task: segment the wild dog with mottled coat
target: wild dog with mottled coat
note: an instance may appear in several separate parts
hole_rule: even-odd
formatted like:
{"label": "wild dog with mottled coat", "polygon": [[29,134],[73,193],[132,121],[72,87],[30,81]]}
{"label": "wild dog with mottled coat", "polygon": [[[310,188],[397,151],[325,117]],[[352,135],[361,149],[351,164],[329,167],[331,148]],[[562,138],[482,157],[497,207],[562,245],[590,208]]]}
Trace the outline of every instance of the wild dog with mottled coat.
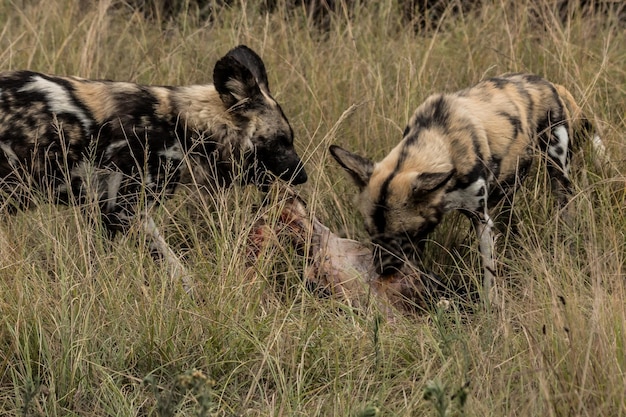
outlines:
{"label": "wild dog with mottled coat", "polygon": [[[567,203],[572,188],[569,176],[572,140],[591,133],[590,124],[582,115],[571,94],[564,88],[535,75],[523,74],[509,74],[483,81],[472,87],[450,94],[434,94],[418,107],[408,123],[400,143],[381,161],[377,163],[336,146],[330,146],[330,153],[350,175],[360,190],[358,205],[374,245],[375,263],[379,273],[385,275],[391,273],[407,260],[415,262],[427,236],[441,221],[444,213],[458,209],[469,216],[477,232],[484,270],[484,290],[489,293],[495,273],[493,224],[489,209],[504,199],[509,199],[538,157],[545,158],[552,188],[561,206]],[[597,134],[592,141],[599,152],[605,151]]]}
{"label": "wild dog with mottled coat", "polygon": [[[147,86],[130,83],[55,76],[26,71],[0,73],[0,193],[7,206],[21,208],[30,205],[33,188],[51,190],[56,203],[81,202],[94,196],[99,203],[105,226],[113,233],[127,230],[132,218],[141,213],[145,230],[150,234],[152,249],[168,260],[179,275],[182,271],[177,259],[158,232],[144,208],[172,193],[179,183],[194,183],[209,191],[236,183],[266,186],[275,176],[299,185],[308,179],[293,143],[293,131],[279,104],[271,97],[265,66],[260,57],[248,47],[241,45],[231,50],[215,64],[213,75],[214,84],[183,86]],[[142,194],[149,203],[139,208]]]}

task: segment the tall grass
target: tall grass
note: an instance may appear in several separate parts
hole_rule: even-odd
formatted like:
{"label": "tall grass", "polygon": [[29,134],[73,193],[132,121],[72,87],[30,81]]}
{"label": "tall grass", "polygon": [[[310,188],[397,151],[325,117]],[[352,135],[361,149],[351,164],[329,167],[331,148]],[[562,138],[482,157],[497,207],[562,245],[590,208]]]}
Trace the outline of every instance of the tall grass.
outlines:
{"label": "tall grass", "polygon": [[[310,416],[320,415],[607,416],[626,416],[626,237],[626,206],[624,200],[624,132],[626,128],[626,33],[613,14],[594,16],[575,14],[566,23],[559,19],[552,1],[486,1],[466,15],[447,15],[433,32],[416,33],[403,22],[396,1],[364,2],[333,16],[328,31],[318,30],[299,8],[280,7],[270,15],[261,14],[255,1],[215,9],[211,21],[188,13],[167,21],[154,21],[114,0],[96,2],[13,0],[0,2],[0,67],[161,84],[210,83],[214,62],[232,46],[243,42],[259,52],[267,64],[271,89],[291,121],[311,179],[301,190],[313,212],[332,228],[359,239],[366,237],[352,202],[353,187],[326,155],[328,144],[337,143],[378,159],[396,143],[413,109],[431,92],[457,90],[488,76],[510,71],[534,71],[568,87],[597,123],[610,150],[613,167],[602,173],[586,158],[578,158],[571,222],[562,222],[546,189],[545,170],[541,169],[517,192],[515,210],[520,221],[516,235],[504,228],[498,242],[499,277],[503,291],[502,304],[495,314],[475,309],[471,296],[481,278],[476,244],[465,221],[452,215],[434,235],[427,261],[440,275],[467,294],[452,299],[452,308],[384,322],[375,311],[352,311],[333,299],[321,299],[307,290],[301,280],[302,261],[292,249],[280,248],[250,270],[246,265],[246,237],[259,212],[260,195],[255,190],[235,188],[202,199],[185,189],[154,214],[168,240],[184,258],[201,296],[191,300],[168,276],[165,266],[154,263],[138,241],[144,238],[138,232],[109,241],[78,208],[46,206],[0,219],[0,414],[10,416],[125,415]],[[275,210],[281,203],[277,200],[262,210]],[[336,124],[353,104],[350,115]]]}

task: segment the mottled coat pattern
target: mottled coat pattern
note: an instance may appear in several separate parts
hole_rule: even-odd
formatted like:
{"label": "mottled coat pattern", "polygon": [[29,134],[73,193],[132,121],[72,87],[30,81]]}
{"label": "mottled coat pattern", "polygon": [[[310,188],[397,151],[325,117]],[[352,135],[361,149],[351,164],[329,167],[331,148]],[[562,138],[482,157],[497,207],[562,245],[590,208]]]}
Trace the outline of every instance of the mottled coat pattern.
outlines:
{"label": "mottled coat pattern", "polygon": [[[193,183],[210,192],[216,188],[234,183],[266,186],[275,176],[299,185],[307,180],[307,176],[293,145],[293,131],[281,108],[271,95],[265,67],[260,57],[248,47],[242,45],[231,50],[214,65],[213,84],[174,87],[168,86],[147,86],[130,83],[56,76],[26,71],[0,73],[0,191],[6,207],[26,207],[32,202],[32,191],[36,189],[51,193],[56,202],[67,203],[94,199],[99,202],[105,225],[113,232],[126,229],[132,218],[140,211],[139,199],[145,197],[149,204],[172,193],[179,183]],[[145,228],[161,239],[149,219]]]}
{"label": "mottled coat pattern", "polygon": [[[572,139],[578,137],[576,133],[589,134],[591,129],[571,95],[566,89],[535,75],[525,74],[508,74],[483,81],[472,87],[451,94],[434,94],[416,109],[406,128],[401,141],[382,161],[377,163],[336,146],[330,146],[331,154],[351,176],[360,190],[358,204],[375,247],[376,266],[381,274],[391,273],[407,260],[414,262],[428,235],[440,222],[444,214],[451,210],[460,210],[471,218],[478,234],[484,269],[485,286],[490,289],[495,269],[493,254],[494,239],[489,209],[504,199],[509,199],[516,186],[522,181],[534,161],[541,157],[545,159],[552,187],[561,206],[568,202],[571,186],[569,176]],[[603,148],[600,138],[596,136],[592,140],[596,147]]]}

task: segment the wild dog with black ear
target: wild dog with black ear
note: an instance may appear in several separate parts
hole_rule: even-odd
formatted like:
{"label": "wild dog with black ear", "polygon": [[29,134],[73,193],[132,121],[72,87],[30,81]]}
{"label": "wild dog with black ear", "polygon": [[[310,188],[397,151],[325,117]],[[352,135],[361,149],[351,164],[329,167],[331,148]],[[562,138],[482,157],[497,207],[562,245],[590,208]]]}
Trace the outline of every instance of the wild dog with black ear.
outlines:
{"label": "wild dog with black ear", "polygon": [[[535,75],[525,74],[508,74],[481,82],[474,86],[451,94],[434,94],[416,109],[405,130],[401,141],[383,160],[377,163],[336,146],[330,146],[331,155],[348,173],[359,189],[358,205],[374,245],[375,266],[381,274],[391,274],[405,262],[414,262],[427,237],[441,221],[444,214],[452,210],[459,210],[470,217],[478,236],[484,271],[484,291],[489,294],[495,274],[493,223],[489,209],[504,199],[510,200],[515,189],[525,177],[534,161],[539,157],[545,158],[553,192],[562,207],[568,202],[571,189],[569,174],[572,140],[580,137],[574,133],[592,134],[591,126],[581,113],[571,94],[564,88]],[[604,146],[598,135],[593,135],[593,145],[600,155],[604,153]]]}
{"label": "wild dog with black ear", "polygon": [[[57,203],[81,202],[95,196],[100,205],[103,222],[112,233],[127,230],[130,222],[138,214],[143,215],[144,228],[152,237],[152,248],[174,264],[177,260],[146,213],[150,205],[169,195],[182,183],[194,183],[208,192],[235,183],[265,187],[276,177],[298,185],[306,182],[307,176],[293,143],[293,131],[281,108],[271,95],[264,63],[254,51],[243,45],[231,50],[215,64],[213,74],[214,84],[182,86],[148,86],[131,83],[49,75],[28,71],[14,71],[0,74],[0,190],[10,206],[23,208],[31,204],[33,187],[50,191]],[[142,195],[148,200],[147,204],[139,203]]]}

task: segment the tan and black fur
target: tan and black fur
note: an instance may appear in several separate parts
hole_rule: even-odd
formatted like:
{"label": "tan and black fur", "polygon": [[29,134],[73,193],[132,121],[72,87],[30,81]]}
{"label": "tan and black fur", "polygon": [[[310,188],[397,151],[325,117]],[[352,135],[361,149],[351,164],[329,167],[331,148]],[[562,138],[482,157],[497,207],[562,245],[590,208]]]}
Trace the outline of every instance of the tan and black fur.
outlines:
{"label": "tan and black fur", "polygon": [[[175,87],[165,86],[147,86],[130,83],[55,76],[26,71],[0,73],[0,191],[6,207],[25,207],[32,202],[32,190],[39,189],[51,193],[57,203],[79,202],[95,197],[100,204],[104,224],[113,233],[126,230],[130,221],[138,212],[140,195],[144,195],[149,204],[171,194],[179,183],[194,183],[209,191],[235,183],[266,186],[275,176],[299,185],[308,179],[293,145],[293,131],[280,106],[271,96],[265,67],[262,60],[254,51],[243,45],[231,50],[215,64],[212,84]],[[151,220],[146,219],[146,229],[160,240],[155,245],[165,247]]]}
{"label": "tan and black fur", "polygon": [[[380,274],[390,274],[407,260],[414,261],[428,235],[440,222],[444,214],[451,210],[460,210],[471,218],[478,234],[484,269],[485,286],[490,289],[495,269],[493,254],[494,241],[490,208],[510,195],[516,186],[524,179],[534,160],[541,157],[546,159],[553,192],[562,206],[568,201],[571,187],[569,176],[572,140],[578,133],[589,134],[590,127],[570,93],[563,87],[552,83],[538,76],[527,74],[508,74],[481,82],[475,86],[450,94],[434,94],[418,107],[408,123],[400,143],[378,164],[336,146],[330,146],[331,154],[350,175],[360,189],[359,208],[375,247],[376,266]],[[593,142],[596,147],[603,147],[600,137],[594,136]]]}

